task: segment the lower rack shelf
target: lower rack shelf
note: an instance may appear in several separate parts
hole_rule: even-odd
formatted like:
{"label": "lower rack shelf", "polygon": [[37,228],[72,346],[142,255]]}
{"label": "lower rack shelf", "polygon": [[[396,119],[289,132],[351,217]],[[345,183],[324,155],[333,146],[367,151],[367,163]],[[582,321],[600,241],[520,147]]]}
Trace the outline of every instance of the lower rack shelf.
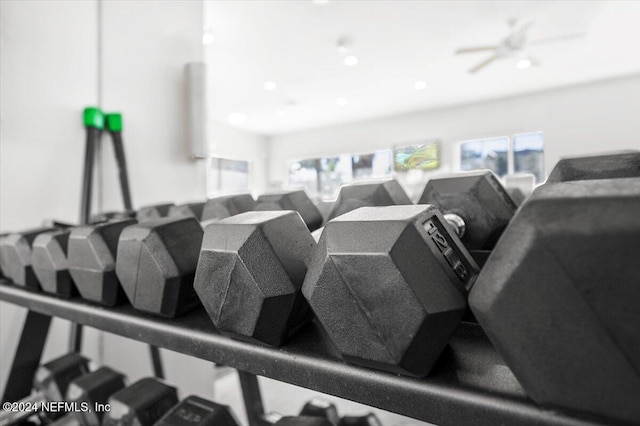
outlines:
{"label": "lower rack shelf", "polygon": [[419,379],[359,367],[344,363],[321,328],[315,323],[310,324],[282,348],[271,348],[234,340],[217,331],[202,308],[176,319],[162,319],[136,311],[129,305],[107,308],[89,303],[79,298],[63,299],[41,293],[32,292],[0,279],[0,299],[45,315],[57,317],[257,375],[296,385],[439,425],[567,425],[598,425],[611,424],[606,420],[587,418],[580,414],[561,412],[542,408],[527,398],[518,382],[477,324],[461,323],[442,356],[428,377]]}

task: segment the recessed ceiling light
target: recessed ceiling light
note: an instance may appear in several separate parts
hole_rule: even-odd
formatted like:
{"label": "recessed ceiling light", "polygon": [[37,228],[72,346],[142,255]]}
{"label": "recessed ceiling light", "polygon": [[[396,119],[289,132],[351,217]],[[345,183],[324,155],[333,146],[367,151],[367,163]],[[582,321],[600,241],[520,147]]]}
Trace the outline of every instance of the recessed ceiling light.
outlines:
{"label": "recessed ceiling light", "polygon": [[416,81],[414,85],[415,90],[424,90],[427,86],[426,82],[424,81]]}
{"label": "recessed ceiling light", "polygon": [[247,121],[247,117],[244,113],[230,113],[228,117],[228,121],[232,124],[241,124]]}
{"label": "recessed ceiling light", "polygon": [[336,103],[340,106],[345,106],[347,103],[347,99],[343,97],[340,97],[336,99]]}
{"label": "recessed ceiling light", "polygon": [[278,117],[284,117],[286,114],[285,110],[281,108],[282,109],[278,109],[276,113]]}
{"label": "recessed ceiling light", "polygon": [[516,68],[520,70],[523,70],[528,68],[532,65],[532,61],[531,60],[527,58],[523,58],[516,63]]}
{"label": "recessed ceiling light", "polygon": [[312,4],[313,3],[317,5],[325,5],[330,2],[328,1],[330,0],[312,0]]}
{"label": "recessed ceiling light", "polygon": [[265,90],[272,91],[277,89],[277,85],[275,82],[271,81],[266,81],[263,86]]}
{"label": "recessed ceiling light", "polygon": [[346,56],[343,61],[346,66],[354,66],[358,63],[358,59],[356,56],[350,55],[348,56]]}

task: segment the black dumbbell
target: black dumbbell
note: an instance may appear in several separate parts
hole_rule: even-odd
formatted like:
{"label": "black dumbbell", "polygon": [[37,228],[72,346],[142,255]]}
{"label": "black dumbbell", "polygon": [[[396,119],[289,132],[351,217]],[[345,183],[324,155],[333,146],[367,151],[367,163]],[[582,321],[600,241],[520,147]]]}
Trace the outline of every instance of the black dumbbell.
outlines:
{"label": "black dumbbell", "polygon": [[300,214],[293,211],[258,211],[243,213],[206,226],[194,283],[194,288],[211,319],[219,330],[236,338],[277,346],[283,343],[311,319],[311,313],[300,291],[310,260],[316,245]]}
{"label": "black dumbbell", "polygon": [[1,268],[4,275],[12,280],[14,284],[24,287],[30,290],[38,291],[40,287],[38,280],[34,272],[32,264],[32,255],[33,243],[36,237],[41,233],[55,231],[61,228],[53,227],[43,227],[15,233],[10,233],[4,236],[0,240],[0,256]]}
{"label": "black dumbbell", "polygon": [[388,181],[371,183],[370,182],[345,185],[341,187],[336,201],[328,217],[329,220],[360,207],[370,206],[408,205],[413,204],[398,182],[394,179]]}
{"label": "black dumbbell", "polygon": [[345,416],[340,419],[339,426],[383,426],[379,419],[374,413],[369,413],[364,415],[358,416]]}
{"label": "black dumbbell", "polygon": [[97,213],[91,216],[89,223],[94,224],[117,220],[123,220],[128,219],[135,218],[137,213],[134,211],[111,211],[105,212]]}
{"label": "black dumbbell", "polygon": [[560,159],[550,174],[546,182],[549,183],[554,183],[583,180],[605,179],[631,177],[640,177],[640,151],[621,151],[623,152],[610,153],[598,155],[566,158]]}
{"label": "black dumbbell", "polygon": [[203,233],[201,225],[194,217],[169,217],[136,224],[125,228],[120,235],[117,250],[116,273],[127,297],[135,308],[150,313],[166,317],[175,317],[188,312],[200,305],[193,288],[193,284]]}
{"label": "black dumbbell", "polygon": [[[89,372],[89,363],[87,359],[76,353],[69,353],[46,363],[40,366],[34,376],[34,380],[33,387],[35,392],[28,397],[18,402],[18,406],[24,405],[23,403],[28,401],[30,406],[42,408],[42,403],[46,401],[63,401],[69,386],[73,380],[82,376]],[[3,410],[0,414],[0,425],[4,426],[18,424],[35,413],[31,411],[16,412]],[[59,412],[45,412],[40,415],[51,420],[61,416]]]}
{"label": "black dumbbell", "polygon": [[150,220],[154,220],[162,218],[167,217],[169,213],[169,209],[175,204],[171,203],[161,203],[142,207],[137,211],[136,218],[139,222],[145,222]]}
{"label": "black dumbbell", "polygon": [[473,251],[491,250],[515,213],[517,207],[496,176],[490,170],[472,172],[462,172],[433,178],[429,180],[417,204],[433,204],[442,212],[446,220],[452,227],[468,250]]}
{"label": "black dumbbell", "polygon": [[315,398],[305,403],[298,416],[313,417],[320,417],[326,419],[334,426],[338,426],[340,422],[340,418],[336,406],[328,401],[320,398]]}
{"label": "black dumbbell", "polygon": [[203,202],[194,202],[178,205],[174,205],[170,207],[167,216],[170,217],[193,217],[198,220],[202,220],[202,214],[204,209],[205,203]]}
{"label": "black dumbbell", "polygon": [[281,426],[332,426],[333,424],[328,420],[326,418],[314,416],[284,416],[275,422],[274,425]]}
{"label": "black dumbbell", "polygon": [[108,367],[101,367],[95,371],[78,378],[72,381],[69,386],[64,400],[75,409],[53,423],[52,426],[99,426],[105,414],[109,408],[107,404],[109,399],[112,395],[125,387],[125,378],[122,374],[115,371]]}
{"label": "black dumbbell", "polygon": [[292,210],[298,212],[311,232],[321,227],[323,220],[320,212],[304,190],[297,190],[299,191],[284,192],[260,195],[256,202],[255,211],[262,211]]}
{"label": "black dumbbell", "polygon": [[113,394],[108,400],[109,410],[103,418],[102,426],[152,426],[165,414],[178,403],[177,389],[155,378],[144,378]]}
{"label": "black dumbbell", "polygon": [[478,267],[439,211],[433,205],[412,205],[408,206],[364,207],[347,213],[328,222],[322,234],[301,290],[345,361],[407,375],[422,376],[428,374],[467,309],[466,294],[478,275]]}
{"label": "black dumbbell", "polygon": [[306,402],[298,416],[307,417],[320,417],[327,420],[334,426],[381,426],[381,423],[377,416],[373,413],[357,416],[346,416],[340,417],[336,408],[335,405],[321,398],[315,398]]}
{"label": "black dumbbell", "polygon": [[183,400],[164,415],[154,426],[238,426],[238,423],[233,413],[229,407],[195,396],[189,396]]}
{"label": "black dumbbell", "polygon": [[87,225],[74,228],[70,234],[68,244],[68,259],[69,271],[82,298],[108,306],[114,306],[124,301],[125,297],[115,271],[118,240],[121,232],[127,227],[137,223],[135,219],[129,219],[107,222],[94,225]]}
{"label": "black dumbbell", "polygon": [[130,302],[135,308],[149,313],[167,317],[175,317],[186,313],[201,305],[193,289],[193,282],[202,241],[203,231],[201,227],[226,215],[233,214],[253,204],[253,199],[247,193],[210,199],[205,207],[209,216],[218,216],[200,224],[194,217],[174,217],[152,220],[125,228],[119,237],[116,267],[116,273]]}
{"label": "black dumbbell", "polygon": [[[552,171],[557,180],[568,175],[569,182],[547,183],[537,188],[520,209],[498,243],[470,293],[469,303],[477,319],[531,398],[542,405],[589,412],[627,423],[639,423],[640,367],[640,270],[637,266],[640,241],[640,178],[590,179],[601,176],[628,176],[629,164],[639,164],[640,154],[623,154],[620,173],[611,165],[617,163],[613,155],[603,162],[604,170],[590,159],[564,160],[561,172]],[[572,180],[577,176],[588,180]],[[590,175],[585,164],[593,169]]]}
{"label": "black dumbbell", "polygon": [[250,194],[237,194],[235,195],[221,196],[210,199],[205,203],[201,218],[202,222],[214,219],[222,219],[255,209],[256,202]]}
{"label": "black dumbbell", "polygon": [[77,289],[69,272],[68,249],[69,237],[71,233],[71,229],[66,229],[41,233],[35,239],[33,243],[32,258],[32,267],[43,291],[63,297],[68,298],[77,295]]}

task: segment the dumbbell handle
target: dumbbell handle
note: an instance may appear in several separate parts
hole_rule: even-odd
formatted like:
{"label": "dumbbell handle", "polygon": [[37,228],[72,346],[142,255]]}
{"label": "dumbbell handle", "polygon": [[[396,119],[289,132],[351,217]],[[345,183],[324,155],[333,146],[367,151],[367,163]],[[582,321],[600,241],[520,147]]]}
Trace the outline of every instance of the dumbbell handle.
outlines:
{"label": "dumbbell handle", "polygon": [[[17,424],[40,411],[40,408],[36,411],[32,409],[27,411],[19,411],[3,410],[0,413],[0,426],[8,426]],[[39,407],[42,402],[46,401],[43,392],[37,392],[17,402],[15,406]]]}
{"label": "dumbbell handle", "polygon": [[444,218],[453,229],[458,237],[461,238],[463,237],[466,230],[466,224],[463,218],[456,214],[450,213],[446,213],[448,214],[444,214]]}
{"label": "dumbbell handle", "polygon": [[69,413],[49,425],[52,426],[82,426],[82,424],[78,418],[78,417],[71,413]]}

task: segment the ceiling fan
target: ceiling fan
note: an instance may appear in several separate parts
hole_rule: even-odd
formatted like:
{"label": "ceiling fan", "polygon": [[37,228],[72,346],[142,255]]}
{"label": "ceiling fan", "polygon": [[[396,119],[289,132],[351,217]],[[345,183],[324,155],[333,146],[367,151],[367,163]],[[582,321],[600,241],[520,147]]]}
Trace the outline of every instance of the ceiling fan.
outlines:
{"label": "ceiling fan", "polygon": [[455,55],[483,52],[491,52],[490,56],[470,69],[469,73],[476,73],[486,67],[494,61],[502,59],[514,58],[519,59],[515,66],[520,69],[525,69],[532,65],[539,65],[539,61],[534,58],[527,52],[527,48],[531,46],[557,42],[580,38],[584,38],[584,34],[568,34],[559,36],[529,40],[528,33],[533,25],[532,21],[525,22],[521,24],[517,19],[513,19],[508,22],[510,29],[509,34],[497,45],[470,47],[457,49]]}

